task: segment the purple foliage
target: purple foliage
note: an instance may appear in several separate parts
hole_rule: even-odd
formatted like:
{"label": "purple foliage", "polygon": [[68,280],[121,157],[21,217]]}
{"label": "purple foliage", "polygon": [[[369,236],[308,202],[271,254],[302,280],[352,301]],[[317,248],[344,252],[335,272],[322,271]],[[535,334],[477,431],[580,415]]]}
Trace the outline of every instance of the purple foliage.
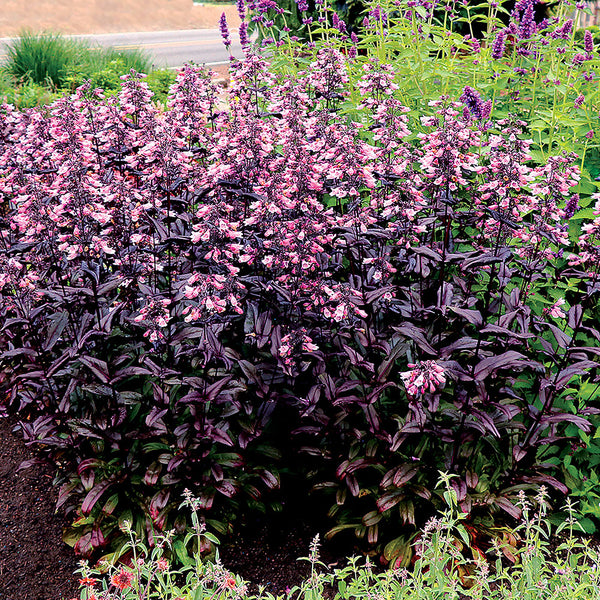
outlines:
{"label": "purple foliage", "polygon": [[[191,487],[205,510],[223,508],[234,497],[256,503],[283,485],[278,469],[294,467],[301,479],[336,493],[335,511],[348,511],[371,543],[382,541],[429,512],[438,468],[458,475],[460,509],[516,514],[512,489],[546,484],[566,489],[536,454],[547,439],[560,446],[568,423],[589,431],[587,419],[560,404],[569,381],[598,368],[597,332],[588,310],[598,291],[600,216],[584,226],[577,248],[571,249],[565,217],[574,209],[570,190],[580,178],[572,156],[551,156],[544,165],[533,166],[521,121],[502,120],[488,133],[461,117],[462,104],[441,98],[412,142],[407,108],[396,98],[393,67],[368,61],[358,82],[361,122],[336,109],[351,96],[347,56],[329,47],[294,78],[277,79],[264,59],[250,52],[234,65],[227,109],[220,108],[218,91],[204,71],[188,65],[177,76],[164,113],[155,106],[141,75],[129,74],[118,97],[105,99],[86,85],[48,108],[20,113],[7,106],[1,111],[0,186],[5,208],[0,219],[0,316],[0,364],[8,405],[22,414],[26,440],[60,456],[65,466],[59,503],[86,516],[79,551],[89,553],[105,544],[122,510],[135,510],[149,531],[171,528],[182,489]],[[566,278],[579,280],[561,305],[538,299]],[[462,97],[475,117],[489,119],[489,108],[470,87]],[[482,490],[476,481],[493,473]]]}

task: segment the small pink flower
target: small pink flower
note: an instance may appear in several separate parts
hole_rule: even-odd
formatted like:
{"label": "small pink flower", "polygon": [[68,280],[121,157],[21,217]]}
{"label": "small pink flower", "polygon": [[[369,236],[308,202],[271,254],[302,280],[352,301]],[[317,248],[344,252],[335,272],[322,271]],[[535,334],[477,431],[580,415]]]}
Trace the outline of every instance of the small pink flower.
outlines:
{"label": "small pink flower", "polygon": [[550,315],[551,317],[558,318],[564,318],[566,315],[564,311],[560,307],[566,303],[565,298],[559,298],[550,308],[544,308],[543,312]]}
{"label": "small pink flower", "polygon": [[410,396],[416,396],[421,395],[427,392],[433,393],[438,388],[443,387],[446,381],[444,374],[444,369],[434,361],[424,361],[416,364],[409,364],[408,366],[411,370],[401,373],[401,377]]}
{"label": "small pink flower", "polygon": [[159,571],[165,571],[167,570],[169,565],[168,561],[164,558],[163,559],[162,557],[158,559],[156,564]]}

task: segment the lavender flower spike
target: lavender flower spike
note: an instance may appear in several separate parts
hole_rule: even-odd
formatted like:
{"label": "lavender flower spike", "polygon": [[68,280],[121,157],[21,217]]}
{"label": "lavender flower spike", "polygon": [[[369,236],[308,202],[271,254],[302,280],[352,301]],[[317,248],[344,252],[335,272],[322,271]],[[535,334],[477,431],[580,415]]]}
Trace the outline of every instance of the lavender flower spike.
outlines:
{"label": "lavender flower spike", "polygon": [[228,50],[231,45],[231,40],[229,36],[228,24],[227,23],[226,14],[223,12],[219,22],[219,26],[222,39],[224,44]]}
{"label": "lavender flower spike", "polygon": [[566,219],[570,219],[575,213],[579,207],[579,201],[580,199],[579,194],[573,194],[569,199],[566,204],[564,211]]}
{"label": "lavender flower spike", "polygon": [[573,19],[568,19],[559,31],[559,37],[563,39],[568,39],[570,36],[573,29]]}
{"label": "lavender flower spike", "polygon": [[590,30],[585,30],[584,37],[584,48],[586,52],[588,55],[592,55],[594,51],[594,45],[593,38],[592,34]]}
{"label": "lavender flower spike", "polygon": [[239,36],[240,44],[242,48],[246,48],[249,44],[249,40],[247,32],[247,24],[243,20],[240,24],[239,29]]}
{"label": "lavender flower spike", "polygon": [[534,13],[533,0],[530,0],[527,4],[522,17],[520,24],[519,31],[519,35],[520,39],[527,39],[531,37],[535,31],[536,25],[534,19]]}
{"label": "lavender flower spike", "polygon": [[237,11],[241,21],[245,21],[244,20],[246,16],[246,11],[245,0],[237,0],[236,3]]}
{"label": "lavender flower spike", "polygon": [[465,86],[463,93],[460,98],[460,99],[466,106],[473,117],[480,119],[484,117],[484,111],[489,114],[489,110],[485,107],[479,94],[476,90],[469,86]]}
{"label": "lavender flower spike", "polygon": [[299,11],[304,12],[308,11],[309,7],[308,2],[307,0],[296,0],[297,7]]}
{"label": "lavender flower spike", "polygon": [[504,56],[505,48],[507,33],[505,29],[499,31],[492,45],[492,58],[496,60],[500,59]]}

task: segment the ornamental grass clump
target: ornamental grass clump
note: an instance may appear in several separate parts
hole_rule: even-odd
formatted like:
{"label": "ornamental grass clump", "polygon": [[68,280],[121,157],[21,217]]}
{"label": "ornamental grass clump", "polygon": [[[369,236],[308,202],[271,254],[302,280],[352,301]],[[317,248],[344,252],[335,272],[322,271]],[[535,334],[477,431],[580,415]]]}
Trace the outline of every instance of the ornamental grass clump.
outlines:
{"label": "ornamental grass clump", "polygon": [[[430,101],[424,114],[415,114],[403,101],[397,68],[373,55],[363,61],[326,42],[295,64],[293,79],[248,47],[242,61],[232,61],[232,81],[224,102],[207,72],[189,64],[177,75],[164,110],[158,108],[142,75],[131,71],[116,98],[86,84],[48,107],[21,112],[3,106],[0,146],[2,208],[0,270],[0,365],[7,409],[20,413],[25,440],[61,462],[59,503],[74,519],[66,537],[80,554],[105,553],[122,543],[125,520],[141,539],[176,529],[175,552],[185,553],[185,519],[175,511],[182,489],[191,488],[210,526],[226,531],[235,513],[281,507],[290,489],[299,495],[312,489],[328,499],[334,533],[350,530],[392,564],[409,565],[414,537],[444,500],[435,486],[439,470],[449,471],[471,546],[482,548],[484,534],[502,538],[522,511],[516,503],[520,490],[535,494],[542,483],[558,494],[568,491],[555,458],[570,448],[572,429],[591,433],[589,417],[599,412],[572,388],[592,383],[598,372],[598,330],[600,196],[581,191],[579,161],[572,153],[550,152],[543,162],[534,160],[527,122],[512,113],[495,119],[491,104],[471,86]],[[578,203],[595,204],[578,237],[573,236],[568,217]]]}

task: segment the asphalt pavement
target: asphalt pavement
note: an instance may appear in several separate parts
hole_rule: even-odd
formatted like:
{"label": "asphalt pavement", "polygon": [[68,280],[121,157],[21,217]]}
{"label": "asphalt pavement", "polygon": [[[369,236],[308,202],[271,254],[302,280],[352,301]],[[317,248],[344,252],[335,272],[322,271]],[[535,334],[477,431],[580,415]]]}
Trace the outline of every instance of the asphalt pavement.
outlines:
{"label": "asphalt pavement", "polygon": [[[230,54],[225,48],[219,30],[207,29],[197,29],[197,30],[127,33],[73,36],[65,36],[88,41],[90,44],[124,50],[129,49],[140,49],[147,53],[156,68],[177,67],[192,61],[198,64],[214,65],[228,62]],[[242,56],[241,49],[237,35],[237,31],[233,30],[230,36],[232,41],[231,54],[238,58]],[[6,45],[12,42],[11,38],[0,38],[0,63],[6,58]]]}

